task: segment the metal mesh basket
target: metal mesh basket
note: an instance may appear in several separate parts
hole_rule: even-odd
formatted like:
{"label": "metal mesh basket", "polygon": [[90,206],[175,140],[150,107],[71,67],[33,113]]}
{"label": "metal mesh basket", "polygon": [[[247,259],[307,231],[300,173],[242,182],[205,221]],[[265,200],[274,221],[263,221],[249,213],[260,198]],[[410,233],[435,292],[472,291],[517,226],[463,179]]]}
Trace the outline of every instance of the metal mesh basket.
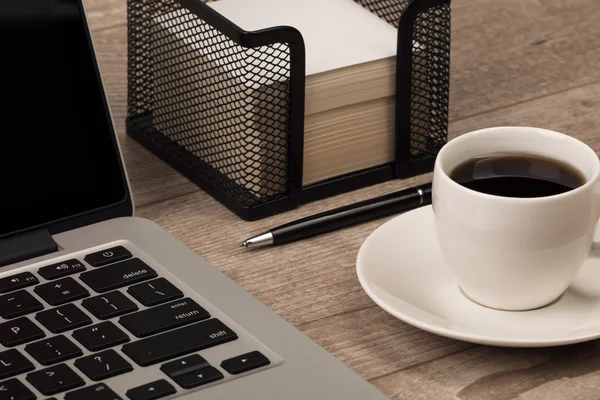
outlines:
{"label": "metal mesh basket", "polygon": [[447,140],[449,99],[450,51],[450,1],[388,0],[354,0],[401,31],[399,41],[399,59],[407,60],[399,68],[399,76],[408,71],[407,80],[399,77],[397,92],[398,102],[402,109],[400,125],[404,127],[399,133],[401,158],[397,160],[398,166],[397,171],[400,176],[410,176],[431,168],[433,159]]}
{"label": "metal mesh basket", "polygon": [[[449,4],[445,2],[394,0],[356,0],[362,5],[396,27],[403,26],[406,11],[412,7],[416,10],[409,23],[411,40],[402,49],[399,41],[399,58],[408,70],[413,72],[413,65],[420,67],[407,80],[397,79],[397,100],[407,116],[406,126],[397,125],[397,159],[395,164],[376,168],[368,174],[335,181],[325,189],[326,182],[315,188],[302,188],[302,164],[304,116],[304,43],[298,31],[288,28],[272,28],[256,33],[245,33],[199,0],[128,0],[128,109],[127,130],[129,134],[243,218],[256,219],[291,208],[299,203],[390,178],[390,169],[397,174],[408,175],[421,172],[411,167],[425,161],[431,169],[431,160],[445,141],[447,128],[450,22]],[[415,53],[415,43],[419,43],[420,51]]]}

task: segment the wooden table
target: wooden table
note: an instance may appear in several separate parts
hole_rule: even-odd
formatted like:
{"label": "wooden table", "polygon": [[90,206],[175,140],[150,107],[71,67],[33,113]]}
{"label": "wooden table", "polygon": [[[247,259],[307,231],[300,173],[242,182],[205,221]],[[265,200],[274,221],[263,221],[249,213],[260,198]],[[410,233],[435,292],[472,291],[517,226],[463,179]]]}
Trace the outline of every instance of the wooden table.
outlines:
{"label": "wooden table", "polygon": [[[282,215],[251,223],[241,220],[125,135],[126,95],[126,0],[85,0],[94,38],[133,189],[138,216],[154,220],[183,242],[217,266],[227,275],[393,399],[600,399],[600,342],[546,349],[510,349],[479,346],[439,337],[416,329],[388,315],[375,305],[361,289],[355,274],[355,257],[361,243],[384,219],[283,247],[249,252],[238,247],[238,243],[247,236],[286,221],[430,180],[429,175],[406,181],[391,182],[310,204]],[[600,146],[600,3],[596,0],[453,0],[452,12],[451,137],[478,128],[499,125],[524,125],[546,127],[578,137],[598,151]]]}

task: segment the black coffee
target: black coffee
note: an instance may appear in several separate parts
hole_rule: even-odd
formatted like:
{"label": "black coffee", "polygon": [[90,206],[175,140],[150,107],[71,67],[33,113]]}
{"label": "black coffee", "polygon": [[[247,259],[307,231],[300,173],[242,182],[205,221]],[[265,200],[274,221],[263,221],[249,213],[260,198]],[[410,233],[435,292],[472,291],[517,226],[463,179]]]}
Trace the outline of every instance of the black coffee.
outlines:
{"label": "black coffee", "polygon": [[555,160],[535,155],[523,154],[515,154],[511,155],[498,155],[471,159],[458,166],[451,172],[450,176],[453,180],[470,189],[488,194],[507,197],[530,198],[550,196],[566,192],[584,184],[585,179],[581,172],[571,166]]}

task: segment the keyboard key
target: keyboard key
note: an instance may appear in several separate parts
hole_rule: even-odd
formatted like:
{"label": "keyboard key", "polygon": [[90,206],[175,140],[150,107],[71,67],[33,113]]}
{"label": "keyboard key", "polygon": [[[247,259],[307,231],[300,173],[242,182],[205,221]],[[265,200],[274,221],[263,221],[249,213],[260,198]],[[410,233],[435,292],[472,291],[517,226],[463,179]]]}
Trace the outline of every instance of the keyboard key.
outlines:
{"label": "keyboard key", "polygon": [[133,370],[132,365],[116,352],[111,349],[75,360],[75,366],[88,376],[92,380],[97,381],[105,379],[128,372]]}
{"label": "keyboard key", "polygon": [[173,379],[179,376],[201,369],[208,367],[209,363],[205,359],[199,355],[194,354],[187,357],[164,364],[160,368],[163,372]]}
{"label": "keyboard key", "polygon": [[102,323],[77,330],[73,332],[73,337],[91,351],[98,351],[124,343],[129,342],[129,336],[117,327],[111,321],[107,321]]}
{"label": "keyboard key", "polygon": [[80,279],[97,292],[102,293],[125,286],[126,286],[153,278],[157,276],[155,271],[138,258],[128,260],[118,263],[106,268],[86,272],[80,275]]}
{"label": "keyboard key", "polygon": [[83,355],[81,349],[63,335],[60,335],[29,344],[24,349],[41,364],[44,365],[50,365]]}
{"label": "keyboard key", "polygon": [[82,305],[95,316],[100,319],[108,319],[134,311],[138,311],[138,306],[119,291],[114,291],[103,295],[83,300]]}
{"label": "keyboard key", "polygon": [[206,321],[130,343],[124,345],[122,349],[124,353],[141,366],[148,366],[207,348],[231,341],[235,340],[239,337],[218,319],[211,319]]}
{"label": "keyboard key", "polygon": [[195,302],[189,298],[185,298],[171,303],[141,311],[121,317],[118,321],[137,337],[143,337],[168,330],[202,320],[210,318],[210,314]]}
{"label": "keyboard key", "polygon": [[68,277],[63,279],[56,281],[36,286],[34,291],[48,303],[51,305],[55,306],[70,302],[82,298],[87,297],[91,294],[85,288],[71,277]]}
{"label": "keyboard key", "polygon": [[171,283],[164,278],[159,278],[154,280],[133,286],[128,289],[128,292],[141,303],[146,306],[152,306],[183,297],[183,293]]}
{"label": "keyboard key", "polygon": [[0,316],[6,319],[14,318],[23,315],[41,310],[45,307],[28,292],[24,290],[22,290],[0,297]]}
{"label": "keyboard key", "polygon": [[79,260],[75,259],[71,259],[61,262],[46,266],[39,269],[38,272],[41,276],[47,280],[51,280],[56,279],[70,275],[79,272],[83,271],[86,269],[84,265]]}
{"label": "keyboard key", "polygon": [[65,400],[121,400],[123,399],[113,391],[104,383],[100,383],[73,391],[65,394]]}
{"label": "keyboard key", "polygon": [[38,313],[35,318],[49,330],[54,333],[59,333],[87,325],[92,323],[91,319],[74,304],[68,304],[63,306]]}
{"label": "keyboard key", "polygon": [[17,379],[14,378],[0,383],[0,399],[19,400],[35,400],[36,396],[23,384]]}
{"label": "keyboard key", "polygon": [[185,389],[189,389],[210,383],[218,380],[223,379],[223,374],[215,368],[211,366],[178,377],[174,379],[176,383]]}
{"label": "keyboard key", "polygon": [[45,333],[37,326],[26,317],[23,317],[18,319],[0,324],[0,343],[6,347],[11,347],[45,337]]}
{"label": "keyboard key", "polygon": [[[167,381],[163,379],[164,380],[159,380],[131,389],[126,392],[127,397],[131,400],[155,400],[176,393],[176,389]],[[70,398],[65,400],[71,400]]]}
{"label": "keyboard key", "polygon": [[27,381],[31,384],[44,395],[51,395],[75,388],[84,385],[84,380],[65,364],[59,364],[57,365],[30,373],[26,377]]}
{"label": "keyboard key", "polygon": [[17,375],[21,373],[29,371],[35,368],[33,364],[24,356],[20,352],[15,349],[12,349],[0,352],[0,379],[3,379]]}
{"label": "keyboard key", "polygon": [[124,400],[112,390],[104,383],[99,383],[94,385],[89,386],[69,392],[65,394],[65,400]]}
{"label": "keyboard key", "polygon": [[122,246],[118,246],[90,254],[85,256],[84,260],[91,265],[95,267],[99,267],[102,266],[119,261],[127,259],[132,257],[132,255],[127,249]]}
{"label": "keyboard key", "polygon": [[221,363],[221,367],[229,373],[235,375],[270,364],[270,360],[258,351],[254,351],[242,355],[225,360]]}
{"label": "keyboard key", "polygon": [[28,272],[25,272],[7,277],[0,279],[0,293],[7,293],[19,289],[37,284],[39,281],[32,273]]}

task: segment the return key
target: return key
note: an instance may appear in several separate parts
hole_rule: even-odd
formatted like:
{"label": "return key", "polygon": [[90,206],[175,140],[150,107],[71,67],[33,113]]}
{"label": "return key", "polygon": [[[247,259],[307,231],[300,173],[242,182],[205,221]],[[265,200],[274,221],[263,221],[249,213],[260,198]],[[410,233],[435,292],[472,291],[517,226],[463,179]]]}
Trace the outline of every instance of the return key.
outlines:
{"label": "return key", "polygon": [[121,317],[119,321],[122,325],[136,336],[140,338],[206,319],[210,318],[210,314],[193,300],[189,298],[185,298],[164,305],[148,309]]}

